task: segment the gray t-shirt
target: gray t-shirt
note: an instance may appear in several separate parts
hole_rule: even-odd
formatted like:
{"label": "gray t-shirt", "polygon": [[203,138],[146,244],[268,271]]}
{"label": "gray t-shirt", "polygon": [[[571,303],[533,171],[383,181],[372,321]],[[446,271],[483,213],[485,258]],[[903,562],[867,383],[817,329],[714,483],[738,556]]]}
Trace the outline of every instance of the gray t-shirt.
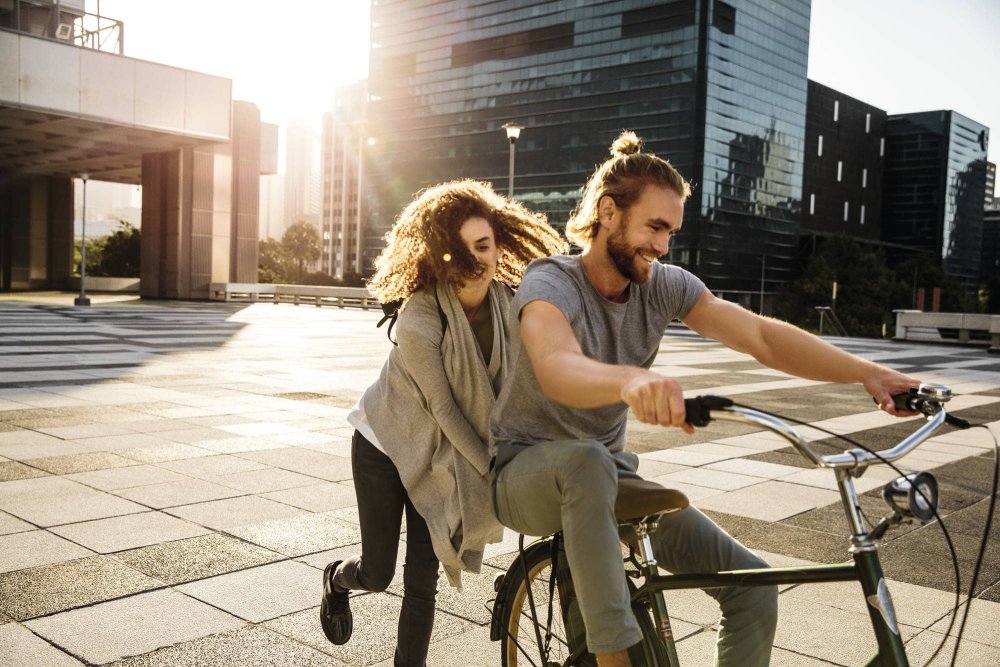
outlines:
{"label": "gray t-shirt", "polygon": [[658,263],[653,264],[650,279],[644,284],[630,283],[628,300],[623,303],[612,303],[596,291],[586,274],[580,255],[543,258],[531,263],[511,305],[509,326],[512,356],[512,370],[496,403],[490,420],[491,454],[495,455],[498,447],[504,445],[527,445],[550,441],[588,439],[600,441],[616,454],[624,451],[628,408],[624,402],[593,409],[569,408],[544,396],[520,340],[519,321],[521,311],[529,302],[541,300],[554,304],[566,317],[586,357],[607,363],[651,367],[667,326],[672,320],[684,318],[706,288],[701,280],[683,269]]}

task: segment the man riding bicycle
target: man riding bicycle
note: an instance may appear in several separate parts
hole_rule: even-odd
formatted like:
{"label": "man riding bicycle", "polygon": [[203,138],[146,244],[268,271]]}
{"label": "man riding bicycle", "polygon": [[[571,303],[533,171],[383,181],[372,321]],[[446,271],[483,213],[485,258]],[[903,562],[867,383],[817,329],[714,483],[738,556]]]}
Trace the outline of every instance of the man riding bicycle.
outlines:
{"label": "man riding bicycle", "polygon": [[[919,381],[838,349],[787,323],[762,317],[713,296],[695,275],[656,260],[667,253],[671,237],[680,231],[690,186],[667,161],[641,150],[640,140],[626,131],[612,145],[612,157],[596,169],[566,230],[569,239],[584,249],[583,255],[550,257],[531,263],[510,310],[513,367],[491,418],[491,438],[495,453],[491,490],[499,521],[524,534],[544,535],[562,530],[589,646],[601,667],[629,665],[627,649],[641,640],[640,631],[631,609],[614,510],[618,479],[637,476],[638,456],[624,451],[628,410],[641,422],[694,430],[685,420],[683,394],[678,382],[650,370],[668,323],[678,318],[698,334],[717,340],[777,370],[819,381],[862,384],[886,412],[896,414],[891,396],[917,386]],[[652,539],[657,563],[672,573],[767,567],[764,562],[693,507],[663,516]],[[717,665],[768,665],[776,625],[777,593],[776,587],[740,587],[706,591],[719,602],[722,614],[716,650]]]}

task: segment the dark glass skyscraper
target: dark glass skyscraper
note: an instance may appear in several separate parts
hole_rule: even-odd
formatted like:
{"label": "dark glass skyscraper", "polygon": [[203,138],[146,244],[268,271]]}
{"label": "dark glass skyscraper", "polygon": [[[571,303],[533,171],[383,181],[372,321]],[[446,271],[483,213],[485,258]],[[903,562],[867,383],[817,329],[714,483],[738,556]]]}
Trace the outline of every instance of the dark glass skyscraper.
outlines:
{"label": "dark glass skyscraper", "polygon": [[368,217],[382,233],[416,190],[439,181],[463,176],[489,180],[502,192],[507,186],[508,145],[500,126],[512,120],[526,126],[516,146],[515,196],[559,225],[566,221],[591,170],[607,156],[607,147],[622,129],[633,129],[646,140],[648,149],[670,159],[697,188],[688,206],[685,226],[671,254],[671,260],[696,270],[714,291],[759,290],[764,256],[768,286],[793,277],[801,202],[810,3],[806,0],[746,0],[730,3],[714,0],[489,0],[469,3],[452,0],[373,0],[369,132],[375,139],[365,156]]}
{"label": "dark glass skyscraper", "polygon": [[907,245],[927,252],[943,262],[945,270],[969,288],[975,288],[981,259],[980,247],[983,231],[983,204],[985,195],[988,128],[953,111],[944,110],[888,116],[883,209],[883,240]]}

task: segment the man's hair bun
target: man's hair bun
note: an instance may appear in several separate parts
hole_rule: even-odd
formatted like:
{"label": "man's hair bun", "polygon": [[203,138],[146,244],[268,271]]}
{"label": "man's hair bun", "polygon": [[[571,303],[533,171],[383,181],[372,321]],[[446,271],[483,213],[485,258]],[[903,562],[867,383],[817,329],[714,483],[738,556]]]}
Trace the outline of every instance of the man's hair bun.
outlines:
{"label": "man's hair bun", "polygon": [[642,147],[642,140],[632,131],[625,129],[613,143],[610,149],[611,155],[615,157],[636,154],[640,152]]}

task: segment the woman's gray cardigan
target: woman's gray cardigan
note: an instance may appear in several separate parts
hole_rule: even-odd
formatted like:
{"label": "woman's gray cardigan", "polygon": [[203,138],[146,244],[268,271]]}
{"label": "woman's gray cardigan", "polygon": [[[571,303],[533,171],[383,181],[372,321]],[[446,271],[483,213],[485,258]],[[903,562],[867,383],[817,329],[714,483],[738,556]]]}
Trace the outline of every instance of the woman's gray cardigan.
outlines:
{"label": "woman's gray cardigan", "polygon": [[[491,511],[487,485],[489,416],[507,369],[507,314],[513,290],[493,280],[482,307],[491,307],[494,334],[492,358],[486,362],[453,289],[446,284],[418,291],[408,299],[396,325],[398,346],[391,351],[379,378],[365,393],[360,403],[379,445],[394,463],[413,504],[428,525],[433,547],[453,586],[461,588],[461,570],[480,572],[485,544],[502,540],[502,528]],[[443,332],[440,312],[444,313],[448,325]]]}

